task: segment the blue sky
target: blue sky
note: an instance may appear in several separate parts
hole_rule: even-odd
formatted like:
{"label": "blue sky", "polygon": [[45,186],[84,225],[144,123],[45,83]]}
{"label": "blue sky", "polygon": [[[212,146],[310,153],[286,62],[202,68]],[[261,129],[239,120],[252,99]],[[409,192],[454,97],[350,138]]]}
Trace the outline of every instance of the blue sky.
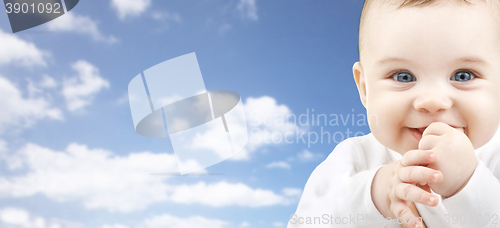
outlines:
{"label": "blue sky", "polygon": [[[352,74],[352,64],[358,60],[357,50],[358,26],[363,0],[299,0],[284,1],[242,0],[121,0],[88,1],[82,0],[70,13],[38,27],[12,34],[6,12],[0,15],[0,188],[0,227],[87,227],[110,228],[139,227],[285,227],[289,217],[295,210],[303,187],[312,171],[337,145],[333,140],[313,143],[315,135],[322,131],[337,135],[337,142],[356,132],[369,133],[369,128],[360,121],[366,112],[360,102]],[[146,138],[135,133],[127,97],[128,84],[133,77],[146,69],[159,63],[192,52],[196,53],[206,88],[210,90],[225,89],[240,93],[246,111],[249,130],[267,131],[278,136],[290,132],[305,133],[306,141],[297,140],[294,134],[290,143],[264,142],[262,134],[249,132],[250,142],[238,156],[207,168],[204,175],[190,176],[151,175],[155,173],[171,173],[177,170],[169,138]],[[326,114],[328,125],[304,126],[299,123],[281,124],[277,121],[288,115],[307,115]],[[257,124],[254,120],[265,118],[270,124]],[[312,137],[308,146],[307,135]]]}

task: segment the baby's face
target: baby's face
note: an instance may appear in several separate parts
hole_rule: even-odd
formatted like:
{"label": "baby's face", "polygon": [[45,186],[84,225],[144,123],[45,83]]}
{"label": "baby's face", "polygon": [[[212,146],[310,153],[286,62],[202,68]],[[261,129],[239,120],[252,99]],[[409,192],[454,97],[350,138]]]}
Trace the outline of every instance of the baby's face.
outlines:
{"label": "baby's face", "polygon": [[353,70],[363,104],[367,110],[370,128],[373,134],[383,145],[402,154],[418,147],[419,138],[426,127],[433,122],[443,122],[464,132],[469,138],[476,149],[490,140],[496,131],[500,120],[500,54],[499,25],[496,18],[482,1],[472,1],[475,5],[469,5],[456,1],[450,1],[446,5],[417,7],[374,9],[378,11],[368,16],[365,36],[366,43],[361,54],[361,62],[354,65]]}

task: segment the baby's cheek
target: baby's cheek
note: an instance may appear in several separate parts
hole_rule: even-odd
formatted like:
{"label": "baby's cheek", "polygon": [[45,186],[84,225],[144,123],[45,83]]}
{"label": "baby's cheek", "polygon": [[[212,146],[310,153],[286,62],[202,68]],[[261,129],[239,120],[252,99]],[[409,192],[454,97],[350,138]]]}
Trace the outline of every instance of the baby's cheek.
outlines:
{"label": "baby's cheek", "polygon": [[474,149],[477,149],[484,145],[489,141],[491,140],[494,135],[496,131],[496,129],[492,128],[493,124],[489,125],[491,126],[486,126],[482,127],[478,126],[471,126],[467,129],[465,130],[465,134],[473,145]]}
{"label": "baby's cheek", "polygon": [[376,139],[383,145],[395,151],[401,153],[403,153],[408,150],[406,150],[405,145],[410,146],[407,142],[405,142],[403,135],[403,133],[400,128],[399,128],[390,122],[387,122],[385,125],[384,122],[381,122],[380,125],[375,128],[372,129],[372,132]]}
{"label": "baby's cheek", "polygon": [[400,153],[407,152],[410,148],[417,147],[416,141],[412,142],[408,141],[406,129],[403,123],[405,123],[408,115],[404,106],[405,105],[400,105],[396,106],[392,104],[402,104],[402,102],[394,101],[394,96],[385,96],[381,94],[379,95],[376,100],[370,100],[370,103],[367,107],[367,117],[371,132],[380,143],[389,148]]}
{"label": "baby's cheek", "polygon": [[476,149],[484,145],[493,138],[493,137],[498,130],[498,128],[500,121],[500,113],[495,112],[496,107],[492,107],[490,110],[486,110],[479,113],[474,113],[477,115],[472,115],[469,119],[468,123],[463,133],[468,137],[472,144],[475,150]]}

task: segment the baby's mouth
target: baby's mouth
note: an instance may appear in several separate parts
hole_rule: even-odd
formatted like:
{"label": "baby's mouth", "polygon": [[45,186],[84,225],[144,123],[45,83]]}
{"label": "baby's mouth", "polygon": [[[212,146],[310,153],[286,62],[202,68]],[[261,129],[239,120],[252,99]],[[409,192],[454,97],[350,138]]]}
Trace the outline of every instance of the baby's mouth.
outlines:
{"label": "baby's mouth", "polygon": [[427,127],[424,127],[420,128],[416,128],[416,130],[418,130],[422,135],[423,133]]}
{"label": "baby's mouth", "polygon": [[422,138],[423,131],[427,128],[425,127],[421,128],[409,128],[410,130],[411,135],[418,141],[420,141],[421,137]]}

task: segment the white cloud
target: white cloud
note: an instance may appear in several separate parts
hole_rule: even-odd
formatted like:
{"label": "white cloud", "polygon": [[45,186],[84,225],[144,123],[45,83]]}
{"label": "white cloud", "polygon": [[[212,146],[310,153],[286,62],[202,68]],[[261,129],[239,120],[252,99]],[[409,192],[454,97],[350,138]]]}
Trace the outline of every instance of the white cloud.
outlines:
{"label": "white cloud", "polygon": [[32,42],[25,41],[12,34],[6,33],[0,29],[0,65],[12,64],[26,66],[47,66],[46,59],[49,55],[48,51],[41,50],[35,46]]}
{"label": "white cloud", "polygon": [[282,222],[274,222],[273,225],[275,227],[284,227],[284,223]]}
{"label": "white cloud", "polygon": [[56,80],[48,75],[43,75],[41,80],[39,84],[40,87],[45,88],[54,88],[58,86],[58,83],[55,81]]}
{"label": "white cloud", "polygon": [[99,74],[99,69],[84,60],[80,60],[72,65],[72,69],[76,71],[78,74],[71,78],[64,80],[63,85],[62,93],[66,100],[67,108],[70,111],[75,111],[79,110],[92,103],[94,95],[100,91],[105,88],[109,88],[109,82],[101,77]]}
{"label": "white cloud", "polygon": [[266,164],[266,168],[276,168],[289,169],[291,168],[289,164],[288,163],[283,161],[278,161],[280,162],[273,162],[267,165]]}
{"label": "white cloud", "polygon": [[119,212],[129,212],[144,209],[150,205],[163,202],[171,202],[181,204],[198,204],[216,207],[230,206],[259,207],[278,205],[287,205],[296,201],[297,197],[293,195],[288,195],[284,188],[282,194],[263,189],[254,189],[242,183],[228,183],[224,181],[208,184],[204,182],[188,185],[174,185],[168,182],[170,177],[166,175],[151,175],[151,173],[177,172],[177,163],[173,154],[155,154],[148,152],[133,153],[126,156],[118,156],[109,151],[101,149],[90,149],[83,145],[72,143],[63,151],[56,151],[33,144],[28,144],[4,161],[8,163],[7,167],[20,175],[0,177],[0,197],[27,197],[40,194],[58,202],[77,201],[82,203],[86,209],[102,209]]}
{"label": "white cloud", "polygon": [[67,221],[56,219],[47,219],[39,216],[31,215],[28,211],[17,208],[7,207],[0,210],[0,227],[11,228],[80,228],[84,227],[83,224],[74,222]]}
{"label": "white cloud", "polygon": [[112,36],[104,36],[98,28],[97,22],[91,19],[90,17],[78,15],[72,12],[68,12],[63,16],[52,21],[47,23],[48,29],[52,31],[69,32],[73,32],[90,36],[93,40],[98,41],[102,41],[112,43],[118,42],[116,38]]}
{"label": "white cloud", "polygon": [[289,196],[300,197],[302,194],[302,190],[297,188],[284,188],[282,191],[282,192],[285,196]]}
{"label": "white cloud", "polygon": [[1,211],[0,212],[0,220],[4,223],[15,225],[25,226],[25,227],[29,226],[29,215],[26,211],[14,208],[8,208]]}
{"label": "white cloud", "polygon": [[178,217],[166,214],[146,219],[141,227],[148,228],[193,228],[197,227],[216,228],[223,228],[230,227],[230,223],[228,222],[216,219],[210,219],[199,216],[193,216],[185,218]]}
{"label": "white cloud", "polygon": [[246,222],[241,222],[243,223],[239,224],[240,225],[237,227],[242,228],[250,227],[250,223]]}
{"label": "white cloud", "polygon": [[8,143],[5,141],[1,139],[0,140],[0,156],[3,152],[7,152],[8,148]]}
{"label": "white cloud", "polygon": [[233,184],[222,181],[214,184],[207,184],[202,182],[192,185],[183,185],[175,187],[170,199],[174,202],[178,203],[191,204],[196,203],[216,207],[235,205],[247,207],[257,207],[277,205],[286,205],[292,203],[294,199],[279,195],[269,190],[257,189],[253,189],[244,184],[240,183]]}
{"label": "white cloud", "polygon": [[311,161],[322,158],[323,156],[321,154],[317,153],[313,153],[306,149],[301,152],[297,154],[297,157],[300,161],[305,162]]}
{"label": "white cloud", "polygon": [[242,16],[251,20],[257,21],[258,19],[257,11],[256,0],[240,0],[239,4],[238,4],[237,8],[240,12]]}
{"label": "white cloud", "polygon": [[286,143],[285,138],[286,138],[288,142],[297,143],[294,137],[297,133],[301,133],[305,130],[298,127],[293,119],[295,116],[289,108],[284,104],[278,105],[274,98],[267,96],[256,98],[249,97],[244,104],[245,113],[248,127],[249,140],[247,145],[244,150],[236,154],[230,159],[237,160],[248,160],[250,157],[250,153],[255,151],[265,146],[282,144]]}
{"label": "white cloud", "polygon": [[[201,216],[179,217],[167,214],[162,214],[160,215],[152,216],[143,220],[137,225],[132,226],[120,224],[114,224],[110,225],[106,224],[101,226],[101,228],[129,228],[133,227],[142,228],[192,228],[197,227],[220,228],[226,228],[233,227],[231,223],[223,220],[206,218]],[[58,219],[49,219],[39,216],[34,215],[24,209],[12,207],[7,207],[0,209],[0,227],[4,228],[82,228],[86,227],[84,224],[76,222]],[[238,227],[249,227],[248,223],[244,222]]]}
{"label": "white cloud", "polygon": [[48,99],[40,96],[32,96],[25,98],[17,87],[10,81],[0,75],[0,107],[2,107],[2,111],[0,111],[0,133],[6,131],[7,127],[13,126],[22,127],[28,127],[35,123],[37,120],[46,118],[53,119],[62,119],[62,114],[60,110],[52,107]]}
{"label": "white cloud", "polygon": [[168,186],[163,183],[166,177],[149,175],[153,172],[163,171],[170,167],[172,172],[176,169],[175,156],[167,154],[137,153],[122,157],[114,156],[111,152],[100,149],[89,149],[84,145],[70,144],[64,152],[53,151],[33,144],[29,144],[16,153],[22,168],[26,168],[28,172],[22,176],[0,178],[0,195],[16,197],[23,197],[41,193],[54,200],[62,202],[72,200],[82,200],[85,207],[90,209],[103,208],[113,211],[127,212],[144,208],[153,203],[166,200]]}
{"label": "white cloud", "polygon": [[144,12],[149,8],[151,4],[151,0],[111,0],[111,4],[112,8],[116,10],[118,17],[122,20],[130,16],[130,17],[134,17],[138,16]]}
{"label": "white cloud", "polygon": [[128,228],[130,227],[119,224],[114,224],[112,225],[103,225],[102,228]]}
{"label": "white cloud", "polygon": [[[201,216],[179,217],[168,214],[162,214],[147,218],[139,224],[134,226],[128,226],[120,224],[104,225],[100,228],[127,228],[131,227],[144,228],[197,228],[201,227],[214,228],[226,228],[233,227],[231,223],[223,220],[206,218]],[[241,226],[249,223],[243,223],[239,227],[243,228],[248,226]]]}
{"label": "white cloud", "polygon": [[169,28],[170,28],[170,26],[171,22],[180,23],[182,22],[182,19],[179,13],[163,10],[164,11],[153,10],[150,14],[151,18],[159,22],[160,26],[155,30],[160,31],[165,30]]}

